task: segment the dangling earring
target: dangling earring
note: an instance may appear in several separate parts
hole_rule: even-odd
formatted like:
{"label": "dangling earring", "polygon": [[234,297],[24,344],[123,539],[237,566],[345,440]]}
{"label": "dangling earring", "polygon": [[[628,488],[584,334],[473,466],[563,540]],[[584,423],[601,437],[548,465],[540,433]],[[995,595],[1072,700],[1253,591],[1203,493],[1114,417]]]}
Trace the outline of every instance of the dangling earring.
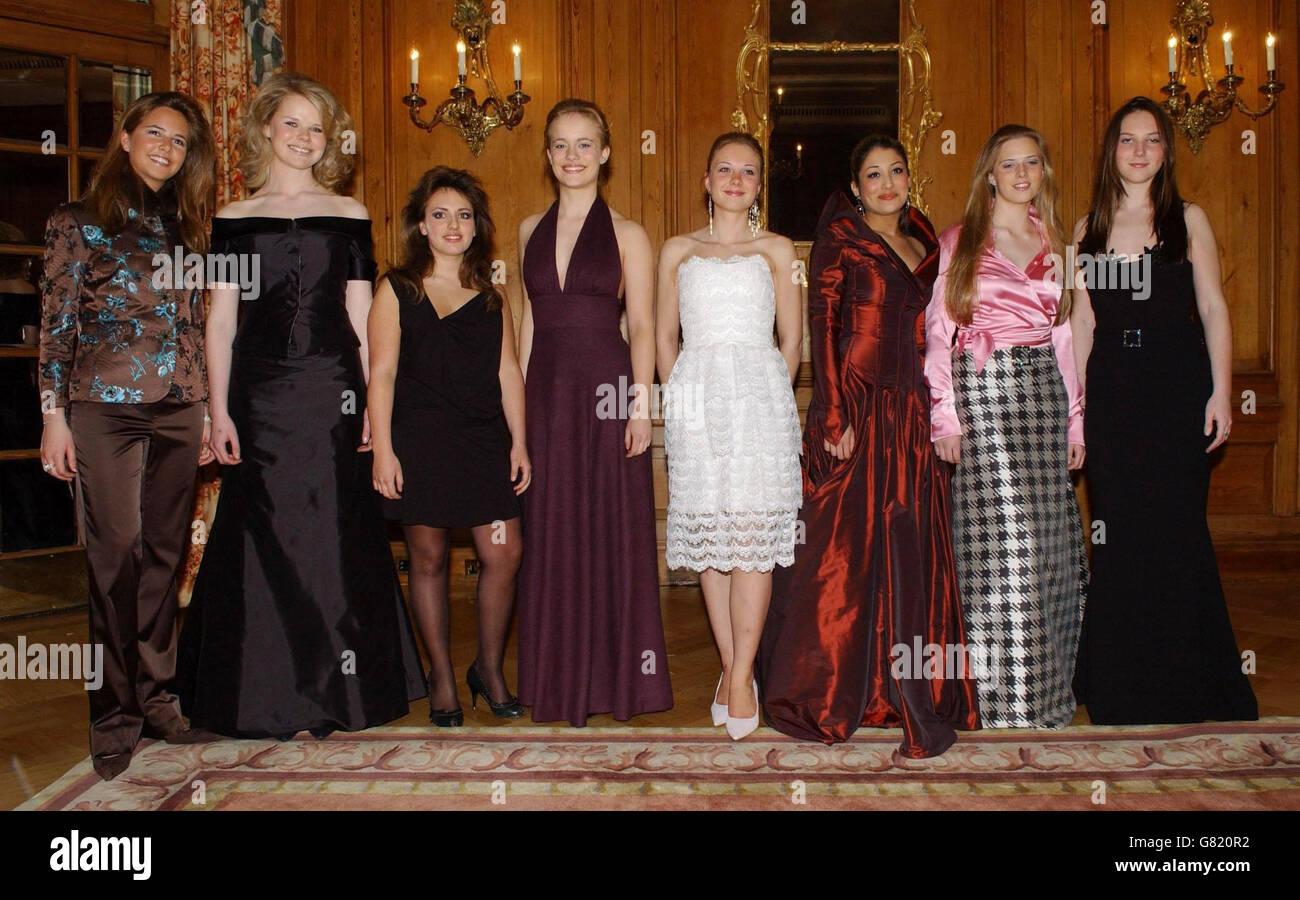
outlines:
{"label": "dangling earring", "polygon": [[757,198],[750,207],[748,214],[748,222],[751,236],[756,238],[759,231],[759,208]]}
{"label": "dangling earring", "polygon": [[866,217],[866,211],[864,205],[860,196],[854,194],[854,205],[858,213],[864,218]]}
{"label": "dangling earring", "polygon": [[713,203],[711,195],[710,194],[707,201],[709,220],[709,234],[712,238],[714,234],[714,226]]}

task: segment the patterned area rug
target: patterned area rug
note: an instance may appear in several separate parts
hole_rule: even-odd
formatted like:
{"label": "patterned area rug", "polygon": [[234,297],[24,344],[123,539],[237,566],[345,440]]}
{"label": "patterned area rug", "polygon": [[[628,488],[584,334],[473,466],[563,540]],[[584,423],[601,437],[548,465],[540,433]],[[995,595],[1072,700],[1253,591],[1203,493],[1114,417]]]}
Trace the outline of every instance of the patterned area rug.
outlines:
{"label": "patterned area rug", "polygon": [[798,742],[764,727],[741,743],[732,743],[721,729],[624,727],[577,729],[540,727],[467,728],[444,732],[421,728],[391,728],[288,742],[234,741],[184,747],[143,741],[128,771],[110,784],[99,781],[86,759],[19,809],[250,810],[353,809],[1062,809],[1300,809],[1300,718],[1269,718],[1259,722],[1149,727],[1077,727],[1055,732],[1008,730],[962,734],[957,744],[937,759],[909,760],[897,754],[900,731],[867,729],[849,742],[829,747]]}

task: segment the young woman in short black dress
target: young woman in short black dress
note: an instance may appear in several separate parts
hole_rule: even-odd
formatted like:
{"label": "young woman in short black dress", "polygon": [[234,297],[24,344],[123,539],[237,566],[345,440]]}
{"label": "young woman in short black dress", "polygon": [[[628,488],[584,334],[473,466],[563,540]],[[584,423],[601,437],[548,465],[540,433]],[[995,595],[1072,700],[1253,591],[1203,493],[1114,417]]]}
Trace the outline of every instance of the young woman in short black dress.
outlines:
{"label": "young woman in short black dress", "polygon": [[426,172],[412,191],[403,213],[402,262],[381,279],[369,318],[371,350],[370,411],[374,451],[373,484],[383,496],[387,516],[402,521],[410,558],[409,593],[418,628],[430,659],[429,692],[431,722],[441,727],[463,725],[449,648],[447,581],[448,530],[470,527],[480,565],[477,598],[479,651],[466,676],[473,703],[481,693],[497,717],[516,718],[524,712],[506,685],[502,664],[522,547],[519,498],[531,481],[531,466],[525,446],[523,377],[516,355],[512,317],[491,282],[494,229],[481,183],[468,172],[439,166]]}

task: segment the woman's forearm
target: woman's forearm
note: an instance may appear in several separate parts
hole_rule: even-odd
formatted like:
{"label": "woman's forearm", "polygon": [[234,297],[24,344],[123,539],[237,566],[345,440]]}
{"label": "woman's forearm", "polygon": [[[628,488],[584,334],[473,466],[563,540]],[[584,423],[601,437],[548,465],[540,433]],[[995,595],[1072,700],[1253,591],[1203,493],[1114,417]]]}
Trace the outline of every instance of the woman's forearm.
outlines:
{"label": "woman's forearm", "polygon": [[1231,325],[1226,305],[1215,305],[1210,308],[1209,315],[1203,315],[1202,321],[1208,353],[1210,358],[1214,394],[1228,396],[1232,390],[1232,346]]}

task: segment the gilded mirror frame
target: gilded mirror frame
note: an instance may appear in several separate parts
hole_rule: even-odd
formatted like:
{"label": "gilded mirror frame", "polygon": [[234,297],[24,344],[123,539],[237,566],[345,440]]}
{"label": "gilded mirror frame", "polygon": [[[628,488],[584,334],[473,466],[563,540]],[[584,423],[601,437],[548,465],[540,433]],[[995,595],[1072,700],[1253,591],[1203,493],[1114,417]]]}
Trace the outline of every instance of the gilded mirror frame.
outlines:
{"label": "gilded mirror frame", "polygon": [[[902,0],[906,15],[900,25],[901,40],[891,43],[850,42],[836,41],[816,43],[770,41],[767,33],[766,0],[755,0],[752,14],[737,61],[737,103],[732,115],[732,128],[752,134],[762,146],[765,160],[769,157],[770,120],[768,114],[768,58],[771,53],[788,52],[860,53],[897,53],[899,57],[899,139],[905,149],[912,177],[909,192],[910,202],[923,213],[930,214],[924,192],[933,178],[924,170],[921,154],[927,134],[942,118],[943,114],[933,107],[931,61],[925,33],[917,18],[914,0]],[[767,220],[769,190],[768,169],[765,165],[761,211],[764,224]]]}

